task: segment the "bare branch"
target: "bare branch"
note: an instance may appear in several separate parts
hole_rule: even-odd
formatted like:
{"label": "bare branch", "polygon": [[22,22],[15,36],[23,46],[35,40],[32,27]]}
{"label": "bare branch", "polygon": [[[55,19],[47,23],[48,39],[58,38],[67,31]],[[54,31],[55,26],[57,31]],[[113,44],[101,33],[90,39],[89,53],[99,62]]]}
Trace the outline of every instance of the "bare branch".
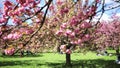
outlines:
{"label": "bare branch", "polygon": [[102,12],[99,18],[98,19],[97,23],[94,25],[97,25],[102,17],[105,11],[104,6],[105,8],[104,4],[105,6],[105,0],[103,0],[102,7]]}

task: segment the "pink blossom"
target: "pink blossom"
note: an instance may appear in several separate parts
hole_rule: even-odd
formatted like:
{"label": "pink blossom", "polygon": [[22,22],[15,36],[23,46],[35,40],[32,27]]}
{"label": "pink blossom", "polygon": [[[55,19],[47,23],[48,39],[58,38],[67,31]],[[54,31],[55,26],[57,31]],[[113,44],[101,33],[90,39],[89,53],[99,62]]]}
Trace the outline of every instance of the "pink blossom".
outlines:
{"label": "pink blossom", "polygon": [[86,41],[90,40],[90,36],[91,35],[87,34],[82,38],[85,42]]}
{"label": "pink blossom", "polygon": [[83,28],[91,28],[92,27],[91,23],[83,22],[85,23],[82,23],[80,27]]}
{"label": "pink blossom", "polygon": [[75,33],[73,31],[70,35],[70,38],[74,38],[75,37]]}
{"label": "pink blossom", "polygon": [[36,23],[40,23],[40,19],[37,18],[36,21]]}
{"label": "pink blossom", "polygon": [[7,14],[9,15],[7,16],[13,16],[14,15],[12,11],[11,13],[10,10]]}
{"label": "pink blossom", "polygon": [[80,31],[77,27],[74,31],[76,33],[78,33]]}
{"label": "pink blossom", "polygon": [[0,36],[3,32],[2,33],[0,29]]}
{"label": "pink blossom", "polygon": [[57,35],[61,35],[63,32],[64,31],[60,30],[56,32]]}
{"label": "pink blossom", "polygon": [[93,5],[92,4],[91,8],[87,13],[87,15],[93,15],[93,17],[96,13],[95,10],[96,12],[97,7]]}
{"label": "pink blossom", "polygon": [[79,19],[78,21],[77,17],[73,16],[73,17],[70,21],[70,25],[73,26],[78,24],[79,23]]}
{"label": "pink blossom", "polygon": [[61,28],[65,29],[67,27],[67,23],[63,23],[61,26]]}
{"label": "pink blossom", "polygon": [[13,55],[15,50],[14,48],[9,48],[11,49],[5,49],[4,51],[6,55]]}
{"label": "pink blossom", "polygon": [[24,12],[25,11],[25,7],[21,6],[23,7],[19,7],[18,10],[18,12]]}
{"label": "pink blossom", "polygon": [[15,0],[22,5],[27,2],[26,1],[26,0]]}
{"label": "pink blossom", "polygon": [[72,41],[71,44],[78,44],[78,41],[76,40],[74,41]]}
{"label": "pink blossom", "polygon": [[34,2],[34,0],[26,0],[26,3],[30,3]]}
{"label": "pink blossom", "polygon": [[17,10],[16,10],[12,13],[15,15],[19,15],[21,13]]}
{"label": "pink blossom", "polygon": [[31,29],[21,28],[19,31],[23,34],[32,34],[34,31]]}
{"label": "pink blossom", "polygon": [[66,49],[66,45],[61,45],[60,48],[61,50]]}
{"label": "pink blossom", "polygon": [[12,10],[13,6],[13,5],[10,1],[6,0],[4,3],[4,16],[7,16],[8,11],[11,10]]}
{"label": "pink blossom", "polygon": [[7,37],[7,39],[12,39],[13,38],[13,34],[9,34]]}
{"label": "pink blossom", "polygon": [[60,51],[64,53],[66,52],[66,45],[61,45],[60,47]]}
{"label": "pink blossom", "polygon": [[27,34],[31,34],[35,31],[28,29],[30,30],[25,30],[26,35]]}
{"label": "pink blossom", "polygon": [[88,34],[85,35],[86,38],[90,38],[90,35]]}
{"label": "pink blossom", "polygon": [[67,54],[71,54],[73,52],[69,49],[67,49],[66,52]]}
{"label": "pink blossom", "polygon": [[9,39],[7,40],[12,40],[10,39],[14,40],[19,38],[23,35],[21,34],[20,34],[16,32],[17,33],[9,34],[5,37],[4,38],[5,40]]}
{"label": "pink blossom", "polygon": [[53,11],[55,7],[52,5],[51,5],[49,9],[51,11]]}
{"label": "pink blossom", "polygon": [[3,37],[4,40],[7,40],[7,37]]}
{"label": "pink blossom", "polygon": [[13,19],[13,23],[17,24],[21,24],[21,20],[18,18],[13,18],[12,21]]}
{"label": "pink blossom", "polygon": [[72,41],[69,43],[74,44],[80,44],[84,41],[81,39],[79,39],[77,40]]}
{"label": "pink blossom", "polygon": [[57,3],[58,5],[62,5],[63,1],[64,0],[57,0]]}
{"label": "pink blossom", "polygon": [[[35,8],[34,11],[37,12],[41,9],[39,8]],[[31,12],[30,9],[26,9],[27,12]]]}
{"label": "pink blossom", "polygon": [[5,18],[0,18],[0,23],[3,23],[7,21],[7,19]]}
{"label": "pink blossom", "polygon": [[21,37],[22,35],[17,33],[17,32],[13,34],[13,38],[11,39],[17,39]]}
{"label": "pink blossom", "polygon": [[66,30],[66,33],[65,33],[67,36],[71,34],[73,32],[70,30]]}
{"label": "pink blossom", "polygon": [[35,1],[33,2],[30,3],[32,4],[26,3],[28,4],[30,8],[34,8],[37,4]]}
{"label": "pink blossom", "polygon": [[8,7],[8,8],[12,7],[13,4],[9,1],[7,0],[4,2],[4,6]]}
{"label": "pink blossom", "polygon": [[78,39],[77,44],[81,44],[83,42],[82,39]]}
{"label": "pink blossom", "polygon": [[64,8],[60,10],[60,14],[62,15],[69,12],[69,9],[68,8]]}

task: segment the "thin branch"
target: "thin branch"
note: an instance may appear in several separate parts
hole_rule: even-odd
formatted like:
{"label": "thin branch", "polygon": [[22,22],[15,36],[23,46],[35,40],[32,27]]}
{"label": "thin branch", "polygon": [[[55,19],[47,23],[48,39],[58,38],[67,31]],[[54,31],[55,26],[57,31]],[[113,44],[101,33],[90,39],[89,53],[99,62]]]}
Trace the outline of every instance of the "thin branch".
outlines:
{"label": "thin branch", "polygon": [[105,7],[104,9],[105,5],[104,7],[105,3],[105,0],[103,0],[102,7],[102,12],[96,24],[94,25],[97,25],[102,17],[105,11]]}
{"label": "thin branch", "polygon": [[120,5],[117,5],[117,6],[109,8],[110,9],[105,9],[105,11],[107,11],[118,8],[119,7],[120,9]]}
{"label": "thin branch", "polygon": [[40,13],[48,4],[46,4],[42,7],[40,7],[42,8],[38,11],[32,16],[28,18],[27,18],[21,22],[25,22],[25,21],[30,19],[34,17],[36,15]]}

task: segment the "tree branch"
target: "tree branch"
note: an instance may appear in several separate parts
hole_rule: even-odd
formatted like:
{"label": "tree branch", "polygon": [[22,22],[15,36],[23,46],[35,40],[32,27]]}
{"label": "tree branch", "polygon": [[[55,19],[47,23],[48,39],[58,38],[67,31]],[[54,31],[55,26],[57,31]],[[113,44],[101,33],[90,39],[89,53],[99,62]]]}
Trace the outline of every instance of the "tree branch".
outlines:
{"label": "tree branch", "polygon": [[[49,0],[49,2],[47,4],[47,8],[45,12],[44,16],[40,24],[39,23],[39,28],[31,35],[28,41],[23,44],[24,47],[29,43],[31,39],[35,36],[42,27],[45,21],[48,10],[50,5],[52,1],[53,0]],[[16,52],[14,54],[18,52],[18,51],[22,49],[23,48],[16,50]],[[36,14],[38,14],[37,12]]]}

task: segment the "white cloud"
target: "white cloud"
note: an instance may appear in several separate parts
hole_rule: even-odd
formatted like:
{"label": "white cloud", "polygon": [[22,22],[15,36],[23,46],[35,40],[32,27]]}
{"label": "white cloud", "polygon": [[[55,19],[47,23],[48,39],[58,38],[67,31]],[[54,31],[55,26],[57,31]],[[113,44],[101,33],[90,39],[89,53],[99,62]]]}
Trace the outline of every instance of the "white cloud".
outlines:
{"label": "white cloud", "polygon": [[[112,20],[108,14],[104,13],[101,18],[100,21],[107,21],[105,22],[110,21]],[[95,17],[93,19],[94,22],[97,22],[101,15],[99,15]]]}
{"label": "white cloud", "polygon": [[113,1],[111,0],[105,0],[105,3],[108,4],[113,3]]}
{"label": "white cloud", "polygon": [[120,13],[117,13],[116,16],[120,16]]}
{"label": "white cloud", "polygon": [[100,21],[105,20],[103,21],[111,20],[110,16],[109,15],[104,13],[100,20]]}

